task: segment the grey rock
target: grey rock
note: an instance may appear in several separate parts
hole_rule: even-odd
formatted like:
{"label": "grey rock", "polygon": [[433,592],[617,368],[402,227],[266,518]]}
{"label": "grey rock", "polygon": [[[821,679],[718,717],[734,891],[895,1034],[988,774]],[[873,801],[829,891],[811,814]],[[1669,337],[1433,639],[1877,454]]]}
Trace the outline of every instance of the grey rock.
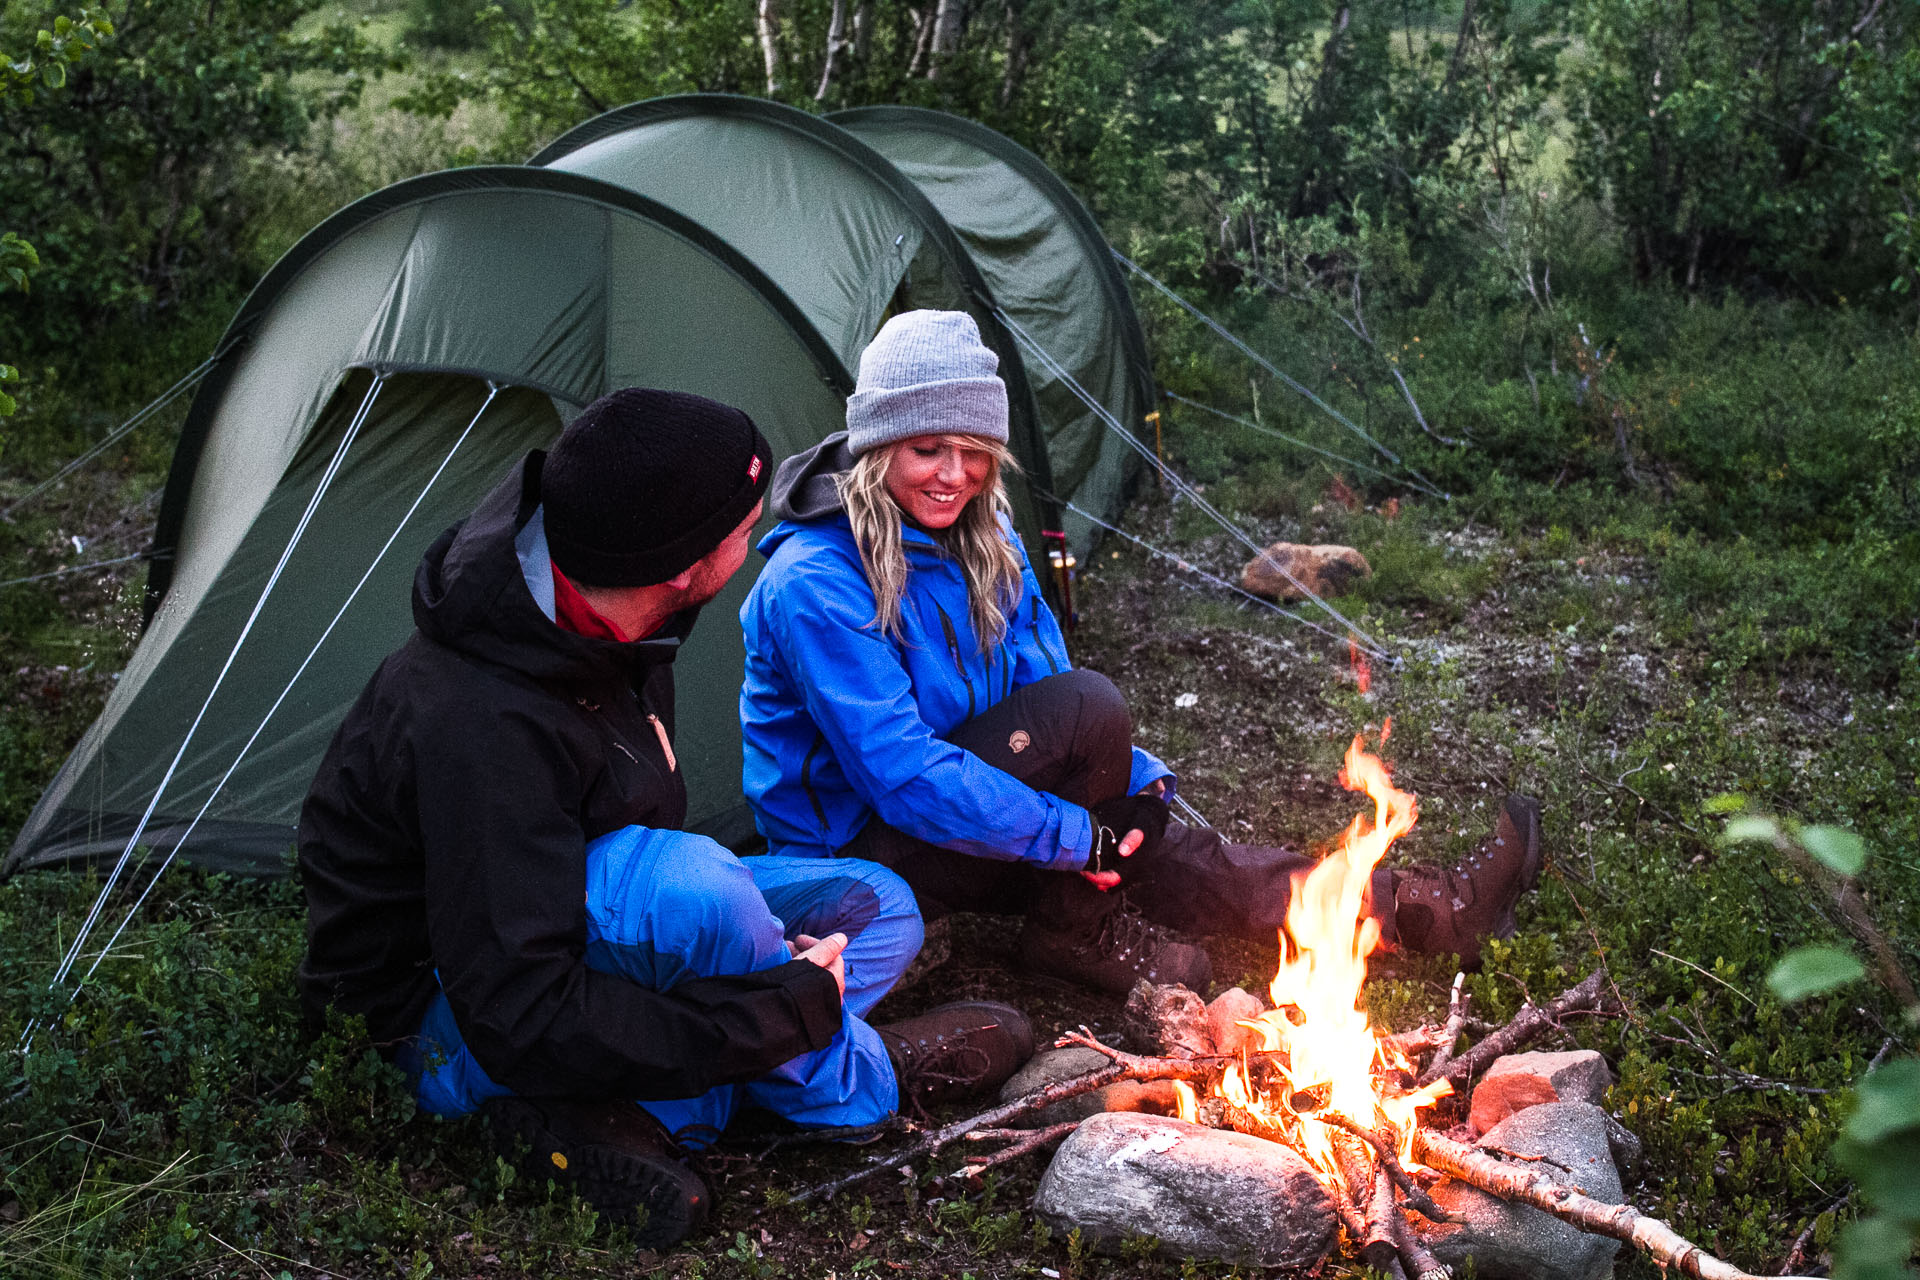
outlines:
{"label": "grey rock", "polygon": [[1163,1117],[1110,1113],[1090,1118],[1063,1143],[1040,1182],[1034,1211],[1058,1233],[1079,1229],[1098,1251],[1113,1252],[1130,1237],[1151,1236],[1167,1256],[1215,1259],[1262,1267],[1307,1267],[1324,1258],[1335,1244],[1338,1227],[1334,1207],[1305,1160],[1288,1148],[1258,1138]]}
{"label": "grey rock", "polygon": [[1524,1074],[1539,1077],[1550,1083],[1561,1101],[1578,1101],[1598,1106],[1604,1101],[1605,1093],[1616,1080],[1602,1055],[1591,1049],[1560,1052],[1530,1052],[1501,1056],[1486,1069],[1483,1080],[1511,1074]]}
{"label": "grey rock", "polygon": [[[1621,1242],[1583,1232],[1531,1206],[1510,1204],[1451,1178],[1434,1186],[1430,1195],[1455,1222],[1431,1225],[1417,1215],[1412,1220],[1436,1258],[1457,1270],[1471,1257],[1475,1275],[1486,1280],[1600,1280],[1610,1274]],[[1557,1102],[1535,1106],[1511,1115],[1479,1141],[1480,1148],[1543,1158],[1534,1167],[1547,1178],[1577,1187],[1595,1199],[1618,1204],[1624,1195],[1609,1147],[1609,1117],[1599,1108],[1583,1102]]]}
{"label": "grey rock", "polygon": [[1630,1175],[1638,1171],[1644,1160],[1644,1145],[1641,1139],[1611,1114],[1606,1114],[1610,1150],[1618,1169]]}
{"label": "grey rock", "polygon": [[[1124,1081],[1052,1104],[1040,1111],[1010,1122],[1016,1127],[1033,1128],[1082,1119],[1107,1111],[1146,1112],[1172,1115],[1177,1109],[1177,1099],[1172,1081]],[[1110,1059],[1094,1050],[1073,1046],[1037,1052],[1002,1088],[998,1100],[1006,1103],[1054,1083],[1079,1077],[1107,1065]]]}
{"label": "grey rock", "polygon": [[1149,1054],[1183,1058],[1206,1057],[1214,1052],[1208,1028],[1208,1011],[1205,1002],[1194,992],[1180,984],[1155,985],[1142,978],[1129,994],[1122,1016],[1124,1028],[1130,1040]]}

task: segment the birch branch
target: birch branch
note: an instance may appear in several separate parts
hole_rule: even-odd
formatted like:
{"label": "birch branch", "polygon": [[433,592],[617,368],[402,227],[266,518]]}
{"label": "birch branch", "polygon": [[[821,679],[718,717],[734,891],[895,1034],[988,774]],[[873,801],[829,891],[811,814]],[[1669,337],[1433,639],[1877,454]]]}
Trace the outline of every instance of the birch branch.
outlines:
{"label": "birch branch", "polygon": [[1061,1036],[1056,1046],[1075,1045],[1091,1048],[1111,1059],[1107,1066],[1072,1079],[1059,1081],[974,1116],[953,1123],[931,1133],[887,1157],[875,1161],[843,1177],[798,1192],[790,1203],[829,1197],[880,1172],[899,1167],[921,1156],[935,1157],[945,1147],[975,1131],[997,1128],[1020,1116],[1121,1081],[1186,1080],[1203,1078],[1221,1069],[1221,1059],[1197,1060],[1144,1057],[1115,1050],[1098,1042],[1085,1030]]}
{"label": "birch branch", "polygon": [[1658,1219],[1640,1213],[1628,1205],[1597,1201],[1574,1187],[1551,1180],[1529,1169],[1510,1165],[1486,1153],[1423,1129],[1415,1134],[1415,1158],[1489,1194],[1535,1207],[1584,1231],[1628,1242],[1649,1255],[1657,1264],[1698,1280],[1753,1280],[1757,1278],[1700,1249]]}

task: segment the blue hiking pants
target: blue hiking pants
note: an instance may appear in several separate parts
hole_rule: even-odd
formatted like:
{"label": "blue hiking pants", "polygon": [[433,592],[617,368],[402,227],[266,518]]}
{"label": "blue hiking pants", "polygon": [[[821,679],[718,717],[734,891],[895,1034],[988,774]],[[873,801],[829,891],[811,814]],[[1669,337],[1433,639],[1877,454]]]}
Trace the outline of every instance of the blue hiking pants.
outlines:
{"label": "blue hiking pants", "polygon": [[[587,845],[588,966],[665,992],[685,978],[754,972],[790,961],[786,940],[804,934],[822,938],[836,931],[848,935],[843,1026],[827,1047],[792,1059],[767,1075],[745,1084],[721,1086],[692,1099],[635,1100],[683,1143],[700,1147],[715,1139],[744,1101],[806,1126],[871,1124],[896,1110],[898,1097],[893,1068],[880,1038],[862,1019],[896,982],[922,945],[922,923],[910,889],[896,874],[876,864],[855,859],[764,856],[740,859],[709,839],[681,832],[628,827]],[[467,1115],[487,1099],[512,1092],[490,1080],[467,1050],[443,993],[428,1007],[417,1042],[395,1059],[412,1076],[421,1109],[442,1116]]]}

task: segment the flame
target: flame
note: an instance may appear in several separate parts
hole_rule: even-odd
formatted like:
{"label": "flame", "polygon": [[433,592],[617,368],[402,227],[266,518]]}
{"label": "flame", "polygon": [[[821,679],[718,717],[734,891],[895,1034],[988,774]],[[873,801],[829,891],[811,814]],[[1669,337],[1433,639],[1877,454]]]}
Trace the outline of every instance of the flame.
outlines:
{"label": "flame", "polygon": [[[1368,957],[1378,945],[1381,929],[1365,909],[1372,874],[1395,840],[1415,825],[1416,797],[1393,786],[1387,766],[1356,735],[1347,752],[1339,780],[1348,790],[1364,792],[1373,802],[1373,814],[1356,816],[1333,850],[1309,871],[1296,877],[1280,945],[1280,961],[1269,992],[1275,1008],[1244,1024],[1256,1031],[1284,1088],[1257,1089],[1245,1062],[1230,1065],[1223,1074],[1218,1095],[1286,1135],[1336,1190],[1344,1189],[1345,1174],[1335,1148],[1345,1131],[1317,1117],[1333,1112],[1371,1132],[1389,1126],[1398,1140],[1402,1162],[1412,1166],[1412,1138],[1418,1112],[1452,1090],[1444,1081],[1406,1094],[1389,1084],[1409,1061],[1374,1032],[1361,1002]],[[1364,687],[1364,662],[1356,648],[1354,654]],[[1383,744],[1390,734],[1390,721],[1379,736]]]}
{"label": "flame", "polygon": [[1176,1080],[1172,1082],[1177,1102],[1177,1118],[1191,1123],[1198,1122],[1198,1099],[1192,1085],[1186,1081]]}
{"label": "flame", "polygon": [[1370,691],[1370,663],[1367,657],[1360,649],[1356,640],[1350,637],[1349,642],[1349,663],[1358,691],[1364,695]]}

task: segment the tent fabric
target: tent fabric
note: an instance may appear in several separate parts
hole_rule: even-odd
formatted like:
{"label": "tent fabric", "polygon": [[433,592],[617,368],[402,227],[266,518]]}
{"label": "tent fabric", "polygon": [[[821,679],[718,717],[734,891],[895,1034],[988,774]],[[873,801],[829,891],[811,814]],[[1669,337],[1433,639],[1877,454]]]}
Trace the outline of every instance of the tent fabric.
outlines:
{"label": "tent fabric", "polygon": [[[841,125],[761,100],[695,94],[632,105],[585,123],[523,166],[483,166],[414,178],[364,198],[323,222],[276,264],[237,313],[187,416],[162,504],[148,584],[148,627],[101,715],[72,753],[19,834],[0,872],[118,857],[204,706],[204,715],[140,842],[219,870],[279,873],[287,868],[299,808],[326,741],[376,664],[409,634],[411,574],[426,544],[469,509],[526,449],[548,444],[583,405],[617,386],[646,385],[698,392],[745,408],[784,458],[840,428],[858,354],[890,311],[927,306],[970,310],[1001,357],[1014,405],[1014,451],[1031,483],[1111,515],[1125,475],[1082,407],[1046,378],[1034,390],[1000,305],[1127,423],[1151,397],[1143,340],[1104,244],[1086,211],[1037,159],[987,130],[928,111],[853,113]],[[744,655],[735,618],[755,564],[709,607],[678,667],[678,751],[690,783],[689,826],[741,848],[754,834],[741,793],[737,696]],[[365,417],[244,643],[234,647],[347,430],[364,408]],[[1020,491],[1015,512],[1031,551],[1054,507]],[[297,680],[301,665],[395,529],[395,541]],[[472,429],[429,491],[423,488],[472,422]]]}
{"label": "tent fabric", "polygon": [[[912,107],[876,107],[837,112],[827,118],[883,155],[924,193],[960,238],[1002,308],[1073,374],[1075,380],[1127,427],[1138,432],[1155,403],[1150,361],[1129,291],[1093,218],[1079,199],[1038,157],[992,130],[946,113]],[[1138,468],[1138,455],[1050,372],[1034,361],[1026,372],[1040,411],[1055,493],[1090,511],[1112,511]],[[1070,544],[1084,555],[1100,530],[1070,511],[1063,516]]]}
{"label": "tent fabric", "polygon": [[[380,659],[410,631],[409,586],[419,556],[438,531],[462,517],[524,450],[548,444],[578,408],[613,387],[642,383],[710,395],[746,409],[784,457],[839,427],[850,379],[787,299],[751,265],[679,215],[616,187],[571,175],[513,168],[416,181],[411,191],[350,209],[312,234],[326,244],[296,252],[298,268],[262,283],[276,295],[237,318],[247,339],[190,414],[191,469],[175,464],[161,527],[175,539],[163,598],[101,716],[69,758],[16,839],[5,870],[118,854],[192,723],[375,371],[389,375],[343,465],[195,736],[143,842],[169,844],[198,810],[484,397],[487,379],[514,389],[495,401],[188,843],[196,861],[228,870],[282,867],[308,782],[333,728]],[[714,603],[678,683],[689,705],[729,708],[727,715],[685,716],[678,749],[693,784],[689,819],[722,835],[741,835],[737,686],[744,654],[730,615],[744,598],[745,581]],[[714,353],[738,350],[752,358],[716,361]]]}
{"label": "tent fabric", "polygon": [[1051,464],[1018,343],[993,314],[995,296],[965,247],[920,187],[856,137],[807,112],[768,100],[720,94],[689,94],[650,100],[607,112],[569,131],[533,157],[530,163],[598,178],[659,201],[714,232],[752,261],[804,310],[850,370],[888,313],[913,308],[960,309],[973,314],[988,345],[998,353],[1009,389],[1011,446],[1026,470],[1026,482],[1011,486],[1016,526],[1032,557],[1043,557],[1042,527],[1056,527],[1058,512],[1032,491],[1051,492]]}

